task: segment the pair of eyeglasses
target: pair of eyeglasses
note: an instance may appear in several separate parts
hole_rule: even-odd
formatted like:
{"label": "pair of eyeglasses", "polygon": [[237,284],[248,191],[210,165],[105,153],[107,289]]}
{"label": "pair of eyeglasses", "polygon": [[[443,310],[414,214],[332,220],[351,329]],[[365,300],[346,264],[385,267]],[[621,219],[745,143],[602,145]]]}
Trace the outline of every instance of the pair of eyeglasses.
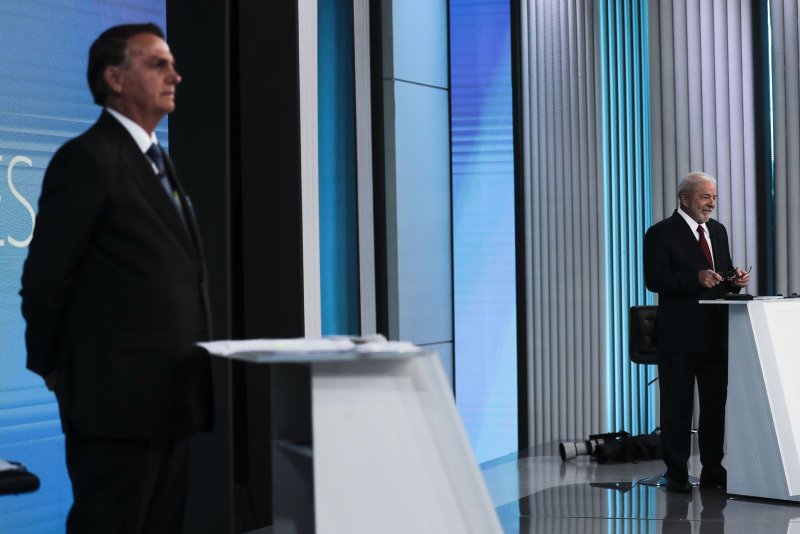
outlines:
{"label": "pair of eyeglasses", "polygon": [[725,274],[719,273],[723,277],[723,281],[733,282],[742,278],[745,274],[749,274],[752,269],[751,265],[746,272],[740,272],[742,273],[737,272],[737,269],[732,270]]}

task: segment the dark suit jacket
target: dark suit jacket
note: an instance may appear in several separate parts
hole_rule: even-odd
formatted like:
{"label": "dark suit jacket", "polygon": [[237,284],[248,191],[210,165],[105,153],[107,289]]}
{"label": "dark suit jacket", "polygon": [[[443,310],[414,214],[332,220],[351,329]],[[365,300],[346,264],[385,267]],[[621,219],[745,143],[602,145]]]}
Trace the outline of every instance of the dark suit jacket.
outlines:
{"label": "dark suit jacket", "polygon": [[[698,281],[698,272],[708,268],[706,259],[692,230],[676,210],[672,216],[654,225],[647,231],[644,241],[644,272],[647,289],[659,294],[659,300],[656,327],[656,342],[660,352],[695,352],[727,348],[727,306],[718,305],[700,305],[698,300],[713,300],[721,297],[726,293],[740,291],[729,283],[723,282],[713,288],[703,288]],[[726,229],[721,223],[711,219],[706,223],[713,251],[716,271],[724,274],[733,269]]]}
{"label": "dark suit jacket", "polygon": [[66,143],[52,158],[45,175],[34,234],[22,275],[22,311],[26,320],[27,368],[43,376],[58,370],[57,396],[65,431],[75,431],[88,436],[125,437],[182,437],[211,426],[211,389],[209,356],[193,345],[211,336],[202,249],[189,202],[183,193],[170,161],[166,161],[176,186],[180,191],[186,224],[155,175],[149,162],[125,128],[105,111],[87,132]]}

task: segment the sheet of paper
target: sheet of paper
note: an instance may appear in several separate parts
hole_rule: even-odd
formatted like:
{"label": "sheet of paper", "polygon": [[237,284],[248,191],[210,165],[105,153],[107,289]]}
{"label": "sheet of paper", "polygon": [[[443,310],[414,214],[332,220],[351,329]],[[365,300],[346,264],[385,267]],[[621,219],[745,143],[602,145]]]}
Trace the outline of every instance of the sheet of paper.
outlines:
{"label": "sheet of paper", "polygon": [[228,340],[201,343],[197,343],[213,355],[228,356],[238,353],[251,352],[276,353],[306,353],[351,351],[357,345],[347,337],[327,337],[325,338],[298,338],[274,339]]}
{"label": "sheet of paper", "polygon": [[405,341],[372,341],[355,345],[355,352],[371,353],[384,352],[407,353],[420,351],[421,349],[412,343]]}

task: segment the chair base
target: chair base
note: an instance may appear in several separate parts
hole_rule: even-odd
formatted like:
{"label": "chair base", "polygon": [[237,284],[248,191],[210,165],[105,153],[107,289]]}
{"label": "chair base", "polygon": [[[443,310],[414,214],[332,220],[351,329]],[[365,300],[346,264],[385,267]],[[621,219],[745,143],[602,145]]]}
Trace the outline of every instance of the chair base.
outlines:
{"label": "chair base", "polygon": [[0,465],[5,464],[4,468],[0,473],[0,495],[12,495],[36,491],[40,487],[40,482],[38,477],[26,470],[25,466],[17,462],[6,462],[0,458]]}
{"label": "chair base", "polygon": [[[666,487],[667,483],[667,479],[665,477],[665,471],[657,475],[641,479],[637,483],[645,486]],[[698,478],[692,476],[688,476],[688,481],[691,486],[695,487],[699,486],[700,482]]]}

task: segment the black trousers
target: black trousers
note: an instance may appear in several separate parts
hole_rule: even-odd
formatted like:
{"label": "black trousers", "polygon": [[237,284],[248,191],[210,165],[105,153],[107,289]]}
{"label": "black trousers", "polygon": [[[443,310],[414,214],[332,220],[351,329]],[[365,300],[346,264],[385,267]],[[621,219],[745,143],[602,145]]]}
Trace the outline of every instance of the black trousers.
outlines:
{"label": "black trousers", "polygon": [[175,440],[111,439],[82,436],[69,431],[66,436],[66,460],[73,491],[73,503],[67,519],[67,533],[180,533],[182,529],[188,472],[188,439]]}
{"label": "black trousers", "polygon": [[725,409],[727,396],[728,372],[727,350],[702,352],[668,352],[659,354],[660,421],[663,458],[667,468],[667,478],[683,481],[688,477],[688,462],[691,451],[691,428],[695,380],[698,388],[700,413],[698,429],[700,457],[703,468],[703,475],[717,480],[725,478],[725,471],[721,464],[724,454]]}

